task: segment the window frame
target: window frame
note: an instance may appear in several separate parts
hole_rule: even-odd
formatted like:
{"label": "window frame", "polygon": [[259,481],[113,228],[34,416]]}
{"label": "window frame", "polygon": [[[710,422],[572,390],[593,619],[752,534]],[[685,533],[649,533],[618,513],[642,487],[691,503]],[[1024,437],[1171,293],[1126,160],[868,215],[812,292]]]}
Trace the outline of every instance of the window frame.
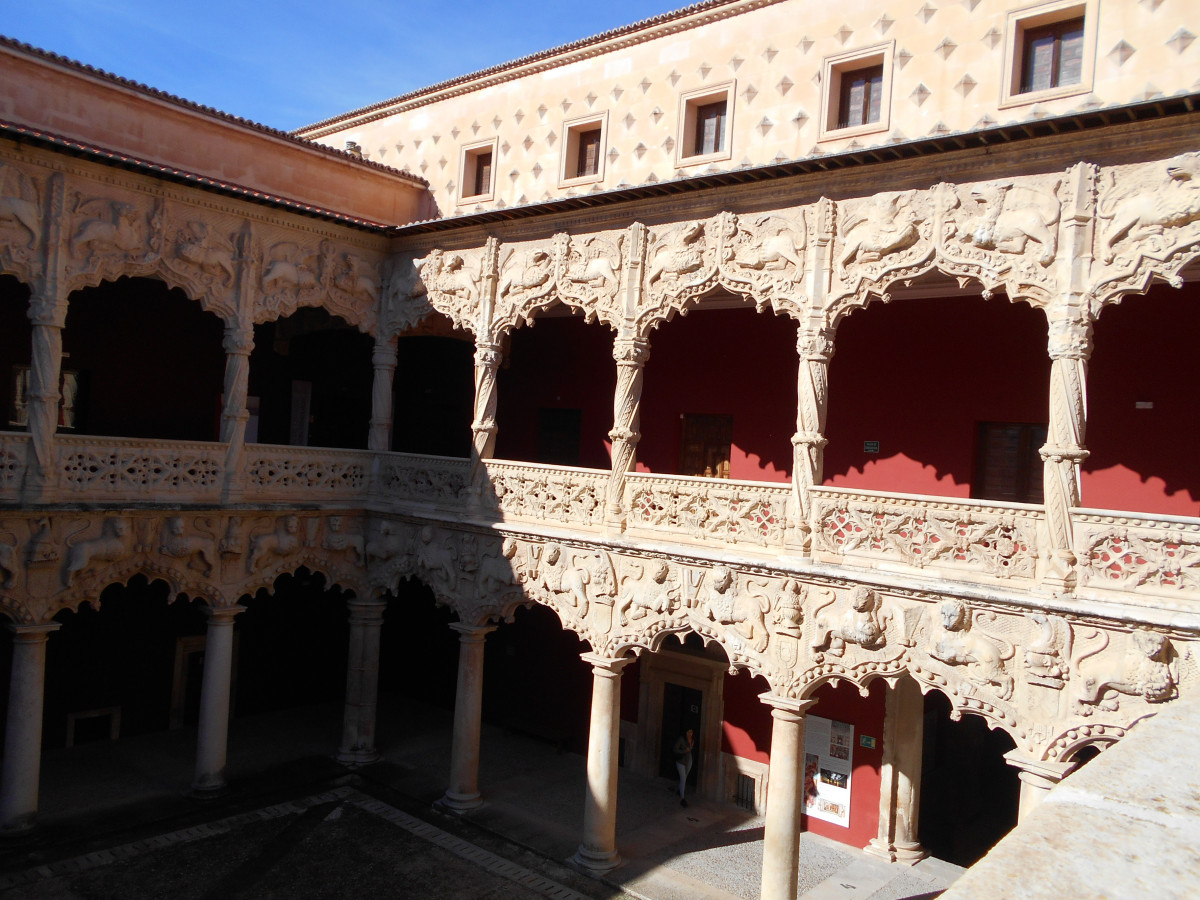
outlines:
{"label": "window frame", "polygon": [[[1004,65],[1001,86],[1002,92],[999,107],[1003,109],[1089,93],[1093,90],[1094,81],[1096,37],[1098,17],[1098,0],[1055,0],[1009,12],[1006,19]],[[1082,17],[1084,25],[1080,81],[1073,83],[1039,90],[1021,91],[1021,85],[1025,68],[1026,36],[1028,32],[1071,20]]]}
{"label": "window frame", "polygon": [[[822,102],[820,140],[835,140],[889,131],[892,94],[894,41],[888,41],[825,57],[822,67]],[[841,116],[843,76],[879,67],[881,71],[879,118],[875,121],[843,126],[839,124]]]}
{"label": "window frame", "polygon": [[[732,81],[707,86],[679,94],[679,126],[675,148],[675,167],[681,168],[707,164],[732,159],[733,129],[735,111],[736,81]],[[721,149],[711,153],[696,153],[691,151],[696,146],[698,117],[700,109],[723,101],[726,106],[722,131]]]}
{"label": "window frame", "polygon": [[[457,195],[458,195],[457,205],[486,203],[494,199],[497,177],[498,148],[496,138],[462,145],[460,149],[459,176]],[[466,186],[474,183],[477,173],[477,163],[480,157],[488,153],[491,155],[491,170],[489,183],[485,192],[481,194],[466,194]]]}
{"label": "window frame", "polygon": [[[600,112],[563,121],[563,137],[559,173],[559,186],[563,188],[602,182],[605,178],[608,131],[608,111]],[[599,129],[600,139],[596,173],[586,174],[571,173],[577,166],[580,135]]]}

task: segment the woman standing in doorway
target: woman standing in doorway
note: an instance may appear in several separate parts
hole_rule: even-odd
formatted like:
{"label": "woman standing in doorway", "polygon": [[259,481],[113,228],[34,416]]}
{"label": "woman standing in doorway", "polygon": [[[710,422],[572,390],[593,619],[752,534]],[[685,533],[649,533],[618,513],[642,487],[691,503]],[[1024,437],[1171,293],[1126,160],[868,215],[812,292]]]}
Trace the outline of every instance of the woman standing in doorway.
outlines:
{"label": "woman standing in doorway", "polygon": [[682,808],[688,806],[685,796],[686,781],[693,764],[694,732],[690,728],[676,740],[673,750],[676,768],[679,774],[679,791]]}

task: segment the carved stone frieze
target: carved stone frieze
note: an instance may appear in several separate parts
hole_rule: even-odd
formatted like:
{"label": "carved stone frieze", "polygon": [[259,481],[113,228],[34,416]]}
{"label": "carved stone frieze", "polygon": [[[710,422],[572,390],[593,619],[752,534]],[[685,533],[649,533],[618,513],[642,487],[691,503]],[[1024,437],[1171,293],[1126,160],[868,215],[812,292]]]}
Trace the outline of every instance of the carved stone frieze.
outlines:
{"label": "carved stone frieze", "polygon": [[164,206],[162,200],[130,192],[119,196],[108,195],[94,196],[79,190],[68,190],[67,208],[70,224],[64,231],[66,257],[65,268],[68,286],[72,289],[99,284],[103,280],[114,280],[124,275],[153,274],[161,262],[164,237]]}
{"label": "carved stone frieze", "polygon": [[1126,592],[1195,596],[1200,598],[1200,527],[1171,522],[1138,526],[1130,523],[1114,524],[1112,516],[1079,515],[1078,569],[1081,586]]}
{"label": "carved stone frieze", "polygon": [[832,263],[831,305],[835,311],[835,321],[849,307],[865,305],[871,293],[886,297],[888,286],[897,280],[914,277],[927,270],[934,250],[932,239],[932,210],[928,192],[909,191],[879,193],[867,198],[838,202],[835,213],[836,227]]}
{"label": "carved stone frieze", "polygon": [[719,218],[720,228],[719,277],[722,285],[731,291],[750,297],[760,311],[769,305],[778,313],[787,313],[798,319],[804,314],[803,282],[805,275],[805,253],[807,245],[807,227],[802,210],[791,214],[765,214],[753,217],[725,213]]}
{"label": "carved stone frieze", "polygon": [[563,233],[555,236],[555,287],[559,298],[565,303],[581,311],[589,323],[597,319],[613,328],[619,328],[624,315],[619,296],[622,282],[623,256],[626,235],[604,233],[588,236],[574,236]]}
{"label": "carved stone frieze", "polygon": [[1139,698],[1147,703],[1162,703],[1177,696],[1178,677],[1175,664],[1175,652],[1167,635],[1145,629],[1133,630],[1114,648],[1110,634],[1097,629],[1083,635],[1077,644],[1077,655],[1073,663],[1078,682],[1075,699],[1078,715],[1091,716],[1098,710],[1115,713],[1120,707],[1119,695]]}
{"label": "carved stone frieze", "polygon": [[261,255],[260,274],[253,318],[256,323],[276,320],[290,315],[300,308],[320,306],[366,332],[372,332],[377,324],[378,278],[375,267],[356,255],[339,248],[332,240],[324,239],[314,246],[288,239],[266,244],[254,254]]}
{"label": "carved stone frieze", "polygon": [[450,319],[454,326],[478,335],[491,323],[480,322],[483,279],[482,260],[483,252],[481,248],[473,251],[443,251],[435,248],[425,257],[414,261],[413,265],[418,273],[422,290],[433,308]]}
{"label": "carved stone frieze", "polygon": [[723,480],[677,479],[631,475],[626,478],[629,486],[629,523],[631,528],[684,534],[694,540],[757,544],[766,547],[782,547],[790,489],[786,484],[775,488],[762,485],[735,485]]}
{"label": "carved stone frieze", "polygon": [[524,323],[531,323],[537,311],[555,302],[556,245],[551,244],[503,246],[499,252],[498,278],[491,326],[489,332],[494,338]]}
{"label": "carved stone frieze", "polygon": [[42,203],[37,182],[19,167],[10,163],[0,163],[0,271],[13,274],[31,284],[41,273],[41,256],[43,233]]}
{"label": "carved stone frieze", "polygon": [[597,525],[602,517],[607,472],[561,472],[540,467],[488,462],[487,466],[491,487],[491,498],[504,517],[526,518],[537,521],[555,521],[585,526]]}
{"label": "carved stone frieze", "polygon": [[647,245],[643,282],[642,306],[637,312],[638,332],[644,335],[651,328],[673,316],[676,312],[685,311],[690,303],[711,290],[718,282],[719,247],[721,234],[721,216],[706,220],[694,220],[650,230]]}

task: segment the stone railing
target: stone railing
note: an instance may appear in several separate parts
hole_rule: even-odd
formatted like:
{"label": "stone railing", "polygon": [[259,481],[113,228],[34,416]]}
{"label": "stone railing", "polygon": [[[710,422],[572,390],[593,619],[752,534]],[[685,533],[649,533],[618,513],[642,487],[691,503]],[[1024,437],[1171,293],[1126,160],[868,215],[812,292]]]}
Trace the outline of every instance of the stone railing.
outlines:
{"label": "stone railing", "polygon": [[1033,581],[1037,578],[1038,542],[1044,516],[1041,506],[947,499],[823,487],[812,490],[813,554],[818,560],[882,568],[943,569],[951,577],[975,576],[1004,581]]}
{"label": "stone railing", "polygon": [[162,500],[174,503],[217,502],[220,498],[226,446],[218,443],[145,440],[140,439],[59,434],[55,439],[60,498],[67,501],[94,500],[100,502]]}
{"label": "stone railing", "polygon": [[441,506],[455,506],[465,503],[468,497],[471,471],[470,459],[400,453],[377,453],[378,469],[376,482],[377,498],[384,501],[404,501]]}
{"label": "stone railing", "polygon": [[737,482],[721,479],[631,473],[626,480],[626,500],[628,508],[628,527],[631,532],[661,532],[705,543],[728,544],[751,544],[766,548],[782,549],[786,522],[786,512],[791,491],[789,483]]}
{"label": "stone railing", "polygon": [[1077,508],[1072,513],[1080,588],[1142,593],[1200,600],[1200,520],[1193,518],[1145,515]]}
{"label": "stone railing", "polygon": [[608,470],[566,468],[519,462],[489,460],[486,464],[492,496],[484,499],[507,519],[520,519],[568,524],[579,527],[598,527],[602,522],[605,493],[609,476]]}
{"label": "stone railing", "polygon": [[14,502],[19,499],[27,456],[29,439],[27,434],[0,432],[0,502]]}
{"label": "stone railing", "polygon": [[368,494],[376,454],[368,451],[254,444],[247,444],[245,451],[245,500],[303,502],[318,499],[324,501],[363,501]]}

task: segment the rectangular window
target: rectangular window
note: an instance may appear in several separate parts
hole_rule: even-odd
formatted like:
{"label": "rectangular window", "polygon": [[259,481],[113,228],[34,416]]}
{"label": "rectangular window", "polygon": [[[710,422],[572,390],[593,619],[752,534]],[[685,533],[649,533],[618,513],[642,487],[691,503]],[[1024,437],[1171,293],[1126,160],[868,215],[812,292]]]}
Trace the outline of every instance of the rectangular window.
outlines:
{"label": "rectangular window", "polygon": [[1047,426],[1041,424],[981,422],[978,429],[977,469],[971,492],[972,498],[998,501],[1040,504],[1043,500],[1043,465],[1039,451],[1046,441]]}
{"label": "rectangular window", "polygon": [[601,131],[599,128],[583,132],[579,136],[579,145],[575,177],[595,175],[599,172],[599,166],[601,142]]}
{"label": "rectangular window", "polygon": [[490,151],[476,155],[473,188],[473,195],[477,196],[490,193],[492,162],[492,155]]}
{"label": "rectangular window", "polygon": [[733,415],[685,414],[683,420],[679,474],[683,475],[719,478],[729,478],[733,429]]}
{"label": "rectangular window", "polygon": [[878,65],[867,68],[843,72],[841,76],[841,91],[837,128],[845,128],[878,122],[880,118],[883,87],[883,65]]}
{"label": "rectangular window", "polygon": [[1084,19],[1080,17],[1025,30],[1023,35],[1022,66],[1020,93],[1053,89],[1065,85],[1078,84],[1082,81],[1084,38]]}
{"label": "rectangular window", "polygon": [[694,151],[694,155],[707,155],[721,152],[723,148],[727,103],[725,100],[696,107],[696,141]]}

